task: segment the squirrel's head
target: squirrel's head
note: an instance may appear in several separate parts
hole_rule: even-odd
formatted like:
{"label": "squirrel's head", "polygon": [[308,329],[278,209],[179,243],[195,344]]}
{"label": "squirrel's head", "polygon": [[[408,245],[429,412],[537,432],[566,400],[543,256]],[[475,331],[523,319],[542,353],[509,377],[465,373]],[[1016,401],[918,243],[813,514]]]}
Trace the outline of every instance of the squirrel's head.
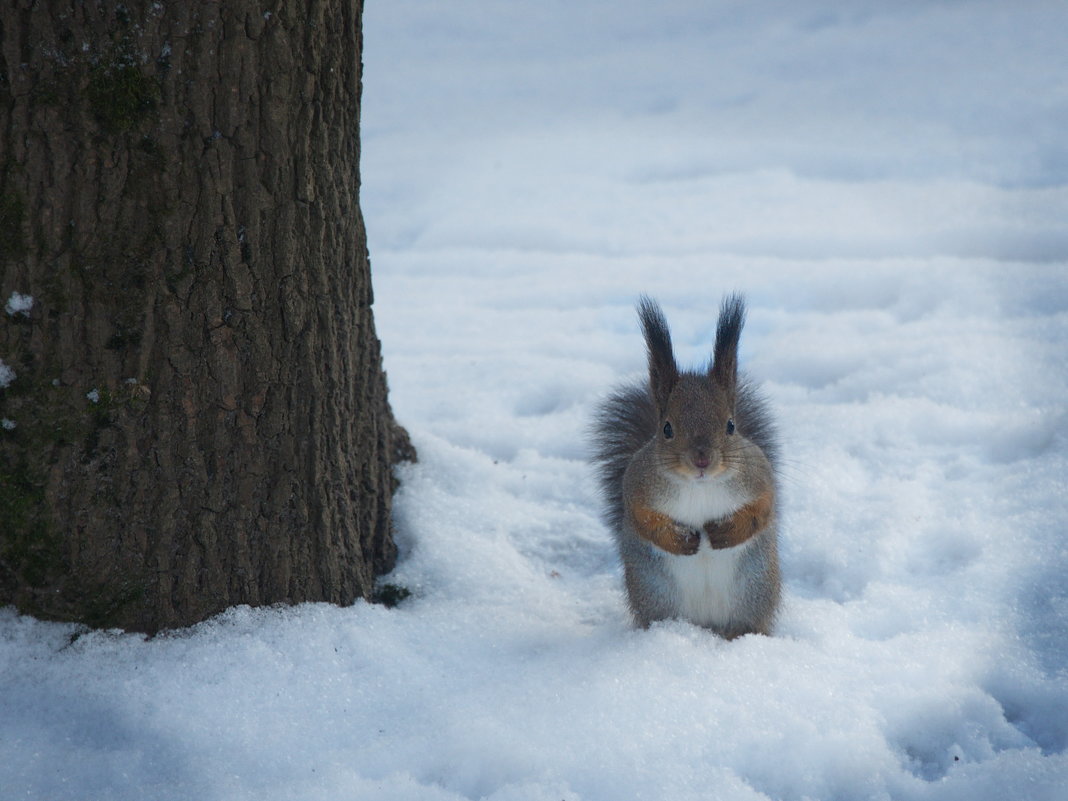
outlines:
{"label": "squirrel's head", "polygon": [[675,360],[669,331],[663,313],[655,301],[643,296],[639,302],[638,309],[648,351],[651,394],[658,414],[659,426],[655,436],[657,456],[664,468],[682,478],[702,479],[719,475],[733,467],[732,455],[739,453],[741,436],[736,430],[734,411],[737,392],[737,349],[745,314],[744,299],[734,294],[725,297],[721,307],[712,359],[704,372],[680,372]]}

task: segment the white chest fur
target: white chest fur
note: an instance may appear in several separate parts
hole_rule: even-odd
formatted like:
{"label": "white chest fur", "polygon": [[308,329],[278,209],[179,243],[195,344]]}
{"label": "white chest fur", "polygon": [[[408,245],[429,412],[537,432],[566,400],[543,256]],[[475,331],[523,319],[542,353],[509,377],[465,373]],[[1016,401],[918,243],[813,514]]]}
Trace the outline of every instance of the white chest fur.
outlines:
{"label": "white chest fur", "polygon": [[676,605],[680,616],[702,626],[727,626],[735,616],[734,611],[740,600],[740,584],[737,572],[738,563],[753,541],[749,540],[740,546],[726,549],[714,549],[704,540],[697,554],[686,556],[663,553],[663,558],[668,572],[675,583]]}
{"label": "white chest fur", "polygon": [[[739,583],[737,576],[738,562],[754,541],[750,540],[737,547],[726,549],[713,549],[704,538],[697,554],[684,556],[662,552],[665,566],[675,585],[677,607],[681,616],[699,625],[727,625],[738,600]],[[723,518],[744,505],[746,498],[728,481],[712,479],[703,481],[681,481],[676,484],[677,493],[657,508],[678,522],[697,527],[711,520]]]}
{"label": "white chest fur", "polygon": [[665,493],[664,499],[655,506],[662,513],[681,523],[698,528],[708,521],[722,518],[734,512],[748,500],[737,488],[731,478],[717,477],[701,480],[679,479],[672,481],[671,486],[673,492]]}

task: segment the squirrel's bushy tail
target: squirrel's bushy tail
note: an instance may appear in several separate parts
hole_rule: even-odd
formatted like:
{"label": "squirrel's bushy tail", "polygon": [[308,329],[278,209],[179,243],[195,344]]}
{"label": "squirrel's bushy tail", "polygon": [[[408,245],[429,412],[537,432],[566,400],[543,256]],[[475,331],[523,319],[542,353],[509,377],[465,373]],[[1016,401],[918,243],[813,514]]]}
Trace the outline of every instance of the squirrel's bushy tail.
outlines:
{"label": "squirrel's bushy tail", "polygon": [[621,388],[608,397],[598,408],[592,428],[593,459],[605,501],[607,521],[613,531],[619,531],[622,524],[623,512],[623,476],[633,455],[651,439],[658,424],[656,409],[647,387],[643,384]]}

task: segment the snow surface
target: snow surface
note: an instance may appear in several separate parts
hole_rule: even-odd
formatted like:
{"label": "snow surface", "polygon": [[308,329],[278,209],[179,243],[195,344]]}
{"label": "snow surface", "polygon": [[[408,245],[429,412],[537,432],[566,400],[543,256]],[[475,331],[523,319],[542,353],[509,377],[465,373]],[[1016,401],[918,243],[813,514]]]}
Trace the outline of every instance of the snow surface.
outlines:
{"label": "snow surface", "polygon": [[[396,508],[401,560],[390,579],[415,593],[399,607],[237,609],[193,629],[148,640],[0,614],[0,795],[5,799],[397,799],[527,801],[650,799],[1068,799],[1068,493],[1068,47],[1068,5],[1038,2],[454,2],[394,0],[366,4],[362,203],[370,236],[378,322],[395,411],[411,432],[422,460],[404,469]],[[617,381],[641,375],[643,355],[631,304],[642,290],[663,302],[684,363],[706,359],[722,292],[745,290],[752,308],[742,343],[742,364],[765,385],[784,431],[784,611],[776,636],[725,641],[678,621],[635,632],[625,616],[616,557],[598,511],[584,436],[593,403]]]}
{"label": "snow surface", "polygon": [[34,301],[32,296],[13,291],[5,305],[5,311],[10,316],[21,314],[28,317]]}

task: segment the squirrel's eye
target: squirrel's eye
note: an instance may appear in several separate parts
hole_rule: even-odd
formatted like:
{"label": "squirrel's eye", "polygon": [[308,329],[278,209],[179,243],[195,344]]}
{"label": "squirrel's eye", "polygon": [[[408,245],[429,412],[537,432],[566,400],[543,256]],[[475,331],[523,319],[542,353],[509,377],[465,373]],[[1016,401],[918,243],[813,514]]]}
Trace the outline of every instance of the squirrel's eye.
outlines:
{"label": "squirrel's eye", "polygon": [[670,422],[665,422],[663,432],[665,439],[670,439],[674,437],[673,429]]}
{"label": "squirrel's eye", "polygon": [[727,420],[726,427],[726,431],[727,435],[732,435],[735,431],[735,424],[732,418]]}

